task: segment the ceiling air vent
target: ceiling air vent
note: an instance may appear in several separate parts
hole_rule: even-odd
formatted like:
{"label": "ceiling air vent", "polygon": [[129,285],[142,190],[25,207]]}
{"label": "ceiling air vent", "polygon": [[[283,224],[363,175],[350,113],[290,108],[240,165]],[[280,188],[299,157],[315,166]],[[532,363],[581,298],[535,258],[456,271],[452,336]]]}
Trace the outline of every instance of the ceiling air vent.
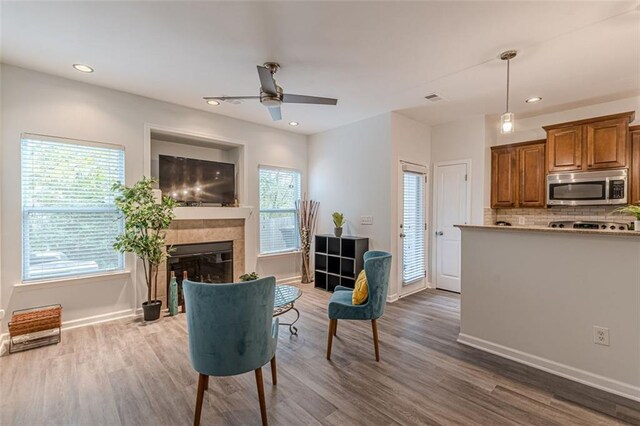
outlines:
{"label": "ceiling air vent", "polygon": [[431,93],[425,96],[425,99],[431,102],[438,102],[443,100],[443,98],[438,94],[434,92],[435,93]]}

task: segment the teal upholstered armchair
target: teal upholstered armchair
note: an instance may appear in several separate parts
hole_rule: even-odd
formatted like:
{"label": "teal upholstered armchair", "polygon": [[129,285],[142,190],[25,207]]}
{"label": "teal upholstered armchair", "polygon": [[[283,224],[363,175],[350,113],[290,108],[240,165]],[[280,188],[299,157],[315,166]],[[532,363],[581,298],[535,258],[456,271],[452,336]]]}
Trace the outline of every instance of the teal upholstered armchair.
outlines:
{"label": "teal upholstered armchair", "polygon": [[267,424],[266,408],[261,367],[270,361],[273,385],[277,385],[277,375],[275,355],[278,331],[278,320],[272,318],[275,293],[275,277],[266,277],[255,281],[233,284],[207,284],[184,280],[183,286],[187,309],[187,322],[191,363],[199,376],[194,425],[199,425],[204,394],[208,387],[209,376],[227,376],[240,374],[254,370],[255,373],[263,425]]}
{"label": "teal upholstered armchair", "polygon": [[368,299],[363,305],[352,305],[352,289],[340,286],[336,287],[328,305],[328,316],[330,320],[327,351],[327,358],[330,361],[333,337],[337,334],[337,320],[371,320],[372,326],[376,361],[380,361],[378,340],[377,319],[383,315],[387,297],[391,263],[391,254],[381,251],[369,251],[364,254],[364,269],[368,284]]}

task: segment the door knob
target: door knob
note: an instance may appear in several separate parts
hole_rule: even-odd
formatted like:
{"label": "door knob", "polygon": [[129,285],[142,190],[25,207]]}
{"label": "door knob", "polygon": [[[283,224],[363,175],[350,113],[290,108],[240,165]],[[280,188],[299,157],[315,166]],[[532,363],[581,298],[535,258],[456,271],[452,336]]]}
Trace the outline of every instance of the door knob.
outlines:
{"label": "door knob", "polygon": [[400,237],[403,238],[407,235],[404,233],[400,233]]}
{"label": "door knob", "polygon": [[441,231],[436,231],[436,236],[442,236],[443,234],[443,232]]}

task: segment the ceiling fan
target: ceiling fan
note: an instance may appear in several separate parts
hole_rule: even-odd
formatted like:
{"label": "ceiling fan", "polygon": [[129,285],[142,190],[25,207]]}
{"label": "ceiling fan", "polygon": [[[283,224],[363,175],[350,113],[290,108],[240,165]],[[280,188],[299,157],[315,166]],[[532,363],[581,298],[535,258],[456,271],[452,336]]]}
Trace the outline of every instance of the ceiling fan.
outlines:
{"label": "ceiling fan", "polygon": [[274,75],[280,67],[279,63],[271,62],[267,62],[262,66],[258,65],[257,69],[261,85],[259,96],[222,96],[204,97],[203,99],[208,100],[227,101],[249,99],[259,99],[262,104],[267,107],[274,122],[282,119],[281,106],[282,103],[316,104],[327,105],[337,105],[337,99],[284,93],[282,88],[275,83]]}

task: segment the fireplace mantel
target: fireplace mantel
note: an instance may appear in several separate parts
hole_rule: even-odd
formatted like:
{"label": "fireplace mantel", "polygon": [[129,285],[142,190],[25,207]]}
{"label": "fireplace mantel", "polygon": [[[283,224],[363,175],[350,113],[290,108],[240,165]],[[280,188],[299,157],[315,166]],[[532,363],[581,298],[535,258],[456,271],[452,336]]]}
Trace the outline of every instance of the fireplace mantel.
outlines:
{"label": "fireplace mantel", "polygon": [[175,220],[186,220],[219,219],[246,219],[250,217],[253,212],[254,208],[249,206],[243,207],[177,207],[174,211],[176,215]]}

